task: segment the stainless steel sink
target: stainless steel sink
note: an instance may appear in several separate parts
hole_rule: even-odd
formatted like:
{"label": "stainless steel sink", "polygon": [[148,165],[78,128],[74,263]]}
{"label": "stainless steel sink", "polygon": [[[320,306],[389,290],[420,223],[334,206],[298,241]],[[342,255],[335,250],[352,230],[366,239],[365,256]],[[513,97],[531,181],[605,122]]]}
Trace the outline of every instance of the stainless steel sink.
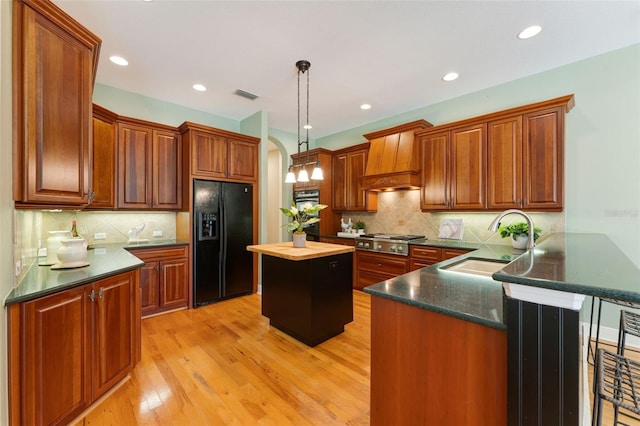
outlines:
{"label": "stainless steel sink", "polygon": [[496,260],[487,260],[471,258],[467,258],[458,262],[439,268],[441,270],[447,270],[447,271],[473,275],[480,276],[491,277],[492,274],[504,268],[507,262]]}

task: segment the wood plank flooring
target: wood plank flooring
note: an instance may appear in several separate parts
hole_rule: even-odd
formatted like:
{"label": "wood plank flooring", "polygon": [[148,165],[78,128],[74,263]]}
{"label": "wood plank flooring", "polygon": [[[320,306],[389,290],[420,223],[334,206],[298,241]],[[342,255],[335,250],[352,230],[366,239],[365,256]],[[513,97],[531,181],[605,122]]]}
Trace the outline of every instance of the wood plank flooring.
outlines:
{"label": "wood plank flooring", "polygon": [[[267,319],[260,314],[260,295],[250,295],[195,309],[179,311],[142,320],[142,361],[136,366],[131,378],[75,424],[88,426],[129,425],[369,425],[370,344],[370,295],[354,290],[354,321],[346,326],[344,333],[312,349],[270,326]],[[613,421],[611,405],[604,403],[603,425],[611,425]],[[627,349],[627,355],[640,361],[640,353]],[[589,381],[593,380],[590,368]]]}
{"label": "wood plank flooring", "polygon": [[260,295],[252,295],[229,300],[192,310],[184,310],[142,320],[142,359],[127,382],[75,424],[83,425],[369,425],[370,325],[370,300],[367,294],[354,290],[354,321],[345,327],[345,332],[311,349],[269,325],[268,320],[260,314]]}

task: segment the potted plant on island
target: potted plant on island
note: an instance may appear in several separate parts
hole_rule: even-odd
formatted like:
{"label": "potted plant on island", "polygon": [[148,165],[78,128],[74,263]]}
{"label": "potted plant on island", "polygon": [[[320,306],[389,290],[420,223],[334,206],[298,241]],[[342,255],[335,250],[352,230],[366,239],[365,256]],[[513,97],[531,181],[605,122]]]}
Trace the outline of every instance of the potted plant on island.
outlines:
{"label": "potted plant on island", "polygon": [[[505,238],[511,236],[511,242],[513,247],[517,249],[525,249],[529,238],[529,230],[527,222],[516,222],[511,224],[500,226],[498,230],[502,238]],[[542,231],[541,228],[534,226],[534,242],[538,239]]]}
{"label": "potted plant on island", "polygon": [[280,208],[283,213],[288,217],[292,218],[291,222],[282,226],[287,226],[287,231],[293,231],[293,247],[306,247],[306,233],[304,232],[304,228],[311,224],[319,222],[320,218],[316,214],[321,210],[327,207],[327,205],[321,204],[312,205],[311,203],[304,203],[299,210],[292,201],[292,204],[290,208]]}

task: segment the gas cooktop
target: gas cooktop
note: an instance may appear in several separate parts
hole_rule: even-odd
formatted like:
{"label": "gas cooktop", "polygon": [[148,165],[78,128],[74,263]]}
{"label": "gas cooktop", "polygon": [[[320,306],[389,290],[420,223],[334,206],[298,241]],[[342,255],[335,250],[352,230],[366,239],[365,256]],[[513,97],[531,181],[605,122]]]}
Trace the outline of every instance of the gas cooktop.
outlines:
{"label": "gas cooktop", "polygon": [[375,239],[396,240],[404,241],[408,241],[425,238],[425,236],[423,235],[398,234],[393,234],[377,233],[375,234],[364,234],[359,236],[359,238]]}

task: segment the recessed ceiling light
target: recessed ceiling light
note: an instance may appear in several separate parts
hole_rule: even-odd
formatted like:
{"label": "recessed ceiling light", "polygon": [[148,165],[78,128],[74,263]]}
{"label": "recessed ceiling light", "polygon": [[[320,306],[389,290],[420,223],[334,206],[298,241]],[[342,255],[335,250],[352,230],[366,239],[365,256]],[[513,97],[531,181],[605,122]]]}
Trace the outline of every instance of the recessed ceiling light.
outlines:
{"label": "recessed ceiling light", "polygon": [[452,81],[456,80],[459,76],[459,74],[454,72],[451,72],[446,74],[441,78],[445,81]]}
{"label": "recessed ceiling light", "polygon": [[535,25],[524,29],[518,34],[518,38],[521,39],[527,39],[535,36],[540,33],[542,29],[541,26]]}
{"label": "recessed ceiling light", "polygon": [[128,61],[122,57],[113,55],[109,57],[110,61],[114,63],[115,64],[122,66],[126,66],[128,65]]}
{"label": "recessed ceiling light", "polygon": [[205,86],[201,84],[195,84],[192,86],[194,90],[198,91],[203,92],[207,90]]}
{"label": "recessed ceiling light", "polygon": [[371,105],[366,103],[364,104],[363,104],[359,107],[363,110],[367,110],[371,109]]}

